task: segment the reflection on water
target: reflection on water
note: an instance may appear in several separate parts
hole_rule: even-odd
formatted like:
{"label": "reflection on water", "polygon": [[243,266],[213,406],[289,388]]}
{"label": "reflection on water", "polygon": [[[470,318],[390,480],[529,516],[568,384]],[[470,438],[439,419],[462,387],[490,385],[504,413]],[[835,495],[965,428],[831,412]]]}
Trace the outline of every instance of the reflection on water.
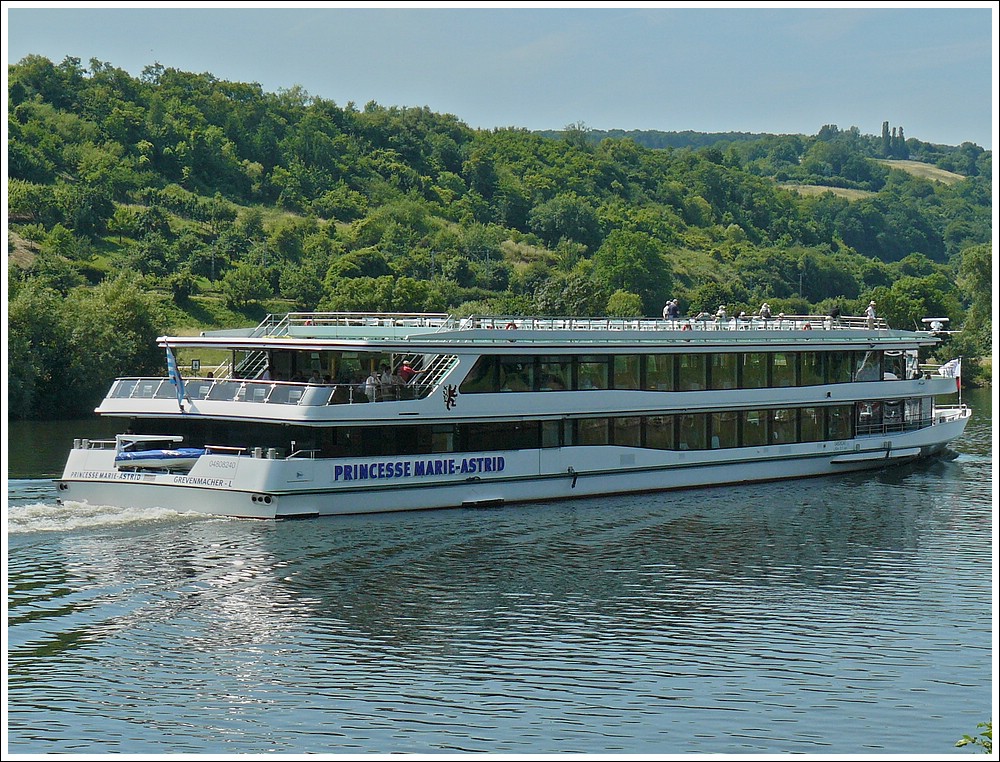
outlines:
{"label": "reflection on water", "polygon": [[52,505],[49,482],[12,482],[9,512],[9,732],[11,752],[244,753],[442,753],[452,751],[511,753],[948,753],[956,740],[990,715],[991,699],[990,545],[992,460],[990,419],[977,416],[955,459],[873,473],[776,484],[487,509],[269,522],[95,509],[89,514]]}
{"label": "reflection on water", "polygon": [[122,431],[121,419],[102,418],[95,416],[89,419],[61,421],[8,421],[8,478],[22,479],[31,478],[54,477],[61,475],[74,438],[103,439],[113,439],[115,434]]}

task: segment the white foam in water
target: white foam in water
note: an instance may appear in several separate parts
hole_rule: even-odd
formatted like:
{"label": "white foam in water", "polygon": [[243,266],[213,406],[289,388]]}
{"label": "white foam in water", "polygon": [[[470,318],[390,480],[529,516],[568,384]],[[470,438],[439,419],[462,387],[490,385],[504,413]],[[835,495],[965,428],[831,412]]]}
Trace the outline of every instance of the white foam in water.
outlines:
{"label": "white foam in water", "polygon": [[68,501],[64,504],[36,503],[18,506],[7,506],[7,528],[9,534],[54,531],[69,531],[77,529],[160,521],[191,517],[212,518],[195,512],[181,513],[171,509],[159,508],[125,508],[103,505],[91,505],[87,503]]}

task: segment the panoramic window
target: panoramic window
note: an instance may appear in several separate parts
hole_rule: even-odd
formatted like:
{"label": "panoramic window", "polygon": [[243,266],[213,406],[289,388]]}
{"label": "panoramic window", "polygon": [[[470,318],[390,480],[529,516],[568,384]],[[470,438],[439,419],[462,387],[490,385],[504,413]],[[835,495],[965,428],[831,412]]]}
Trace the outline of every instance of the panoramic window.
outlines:
{"label": "panoramic window", "polygon": [[796,353],[777,352],[772,354],[772,387],[788,387],[797,385],[796,370]]}
{"label": "panoramic window", "polygon": [[613,420],[613,437],[614,444],[624,446],[637,447],[641,446],[641,417],[618,417]]}
{"label": "panoramic window", "polygon": [[563,391],[571,388],[572,370],[572,357],[542,357],[539,361],[538,376],[540,391]]}
{"label": "panoramic window", "polygon": [[739,414],[734,411],[711,413],[711,439],[710,444],[712,449],[739,447],[738,425],[739,421]]}
{"label": "panoramic window", "polygon": [[716,353],[711,355],[711,365],[710,369],[711,379],[711,388],[717,390],[733,389],[737,388],[738,353]]}
{"label": "panoramic window", "polygon": [[881,366],[881,353],[876,351],[863,352],[855,353],[855,381],[874,381],[882,379]]}
{"label": "panoramic window", "polygon": [[667,450],[674,449],[674,417],[669,415],[651,416],[646,417],[645,434],[645,446],[650,448]]}
{"label": "panoramic window", "polygon": [[678,417],[678,450],[701,450],[707,448],[707,417],[703,414],[683,414]]}
{"label": "panoramic window", "polygon": [[471,370],[460,385],[460,392],[465,393],[480,393],[495,392],[499,390],[497,379],[498,358],[491,356],[480,356]]}
{"label": "panoramic window", "polygon": [[849,383],[852,379],[852,354],[847,352],[834,352],[828,353],[827,362],[827,379],[829,383]]}
{"label": "panoramic window", "polygon": [[578,383],[577,388],[581,390],[603,390],[608,389],[608,358],[603,356],[581,356],[578,363]]}
{"label": "panoramic window", "polygon": [[845,405],[826,408],[827,432],[827,438],[831,440],[845,440],[853,437],[852,425],[853,421],[853,410],[852,406]]}
{"label": "panoramic window", "polygon": [[682,391],[693,391],[706,389],[707,385],[706,381],[707,355],[689,353],[678,356],[678,383],[677,390]]}
{"label": "panoramic window", "polygon": [[905,420],[908,424],[922,421],[921,398],[910,398],[905,401]]}
{"label": "panoramic window", "polygon": [[674,357],[670,355],[648,355],[646,359],[645,380],[645,389],[656,391],[674,391]]}
{"label": "panoramic window", "polygon": [[579,445],[597,445],[608,444],[609,440],[609,423],[607,418],[589,418],[585,419],[581,419],[577,422],[578,442]]}
{"label": "panoramic window", "polygon": [[552,448],[561,446],[561,441],[562,421],[548,421],[541,421],[542,448]]}
{"label": "panoramic window", "polygon": [[618,355],[613,357],[613,367],[614,389],[635,390],[640,389],[640,357],[637,355]]}
{"label": "panoramic window", "polygon": [[881,426],[882,420],[882,405],[881,401],[865,401],[857,403],[857,425],[859,433],[868,433]]}
{"label": "panoramic window", "polygon": [[906,355],[901,351],[886,351],[884,357],[883,378],[887,380],[902,380],[906,378],[907,370],[907,362]]}
{"label": "panoramic window", "polygon": [[743,446],[762,446],[769,444],[768,429],[768,416],[767,411],[761,410],[742,411],[742,440]]}
{"label": "panoramic window", "polygon": [[742,388],[764,388],[768,386],[768,376],[767,372],[768,360],[768,355],[765,353],[745,353],[741,355],[742,366],[741,370]]}
{"label": "panoramic window", "polygon": [[451,425],[434,425],[431,429],[431,451],[436,453],[447,452],[453,452],[455,449],[455,427]]}
{"label": "panoramic window", "polygon": [[784,408],[771,411],[771,441],[775,444],[793,443],[797,440],[796,433],[796,425],[797,411],[794,409],[786,409]]}
{"label": "panoramic window", "polygon": [[821,441],[824,437],[824,418],[822,409],[814,407],[800,408],[799,414],[800,416],[800,432],[799,441],[805,442],[816,441]]}
{"label": "panoramic window", "polygon": [[824,359],[827,353],[811,351],[800,353],[801,371],[800,385],[804,386],[817,385],[823,384],[825,379],[824,364]]}
{"label": "panoramic window", "polygon": [[526,392],[534,390],[534,365],[531,357],[508,357],[500,356],[499,361],[499,388],[501,392]]}
{"label": "panoramic window", "polygon": [[886,400],[883,404],[883,423],[887,430],[892,429],[898,430],[902,428],[903,418],[903,404],[901,400]]}

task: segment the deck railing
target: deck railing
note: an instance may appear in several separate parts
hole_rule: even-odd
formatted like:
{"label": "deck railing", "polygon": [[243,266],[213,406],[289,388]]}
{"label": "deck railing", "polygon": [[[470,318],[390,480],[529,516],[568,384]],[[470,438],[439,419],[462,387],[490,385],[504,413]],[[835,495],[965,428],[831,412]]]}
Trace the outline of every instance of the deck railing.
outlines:
{"label": "deck railing", "polygon": [[842,316],[837,318],[813,315],[778,315],[767,319],[756,316],[718,318],[707,314],[692,317],[672,319],[648,318],[581,318],[530,316],[473,316],[458,318],[446,314],[390,313],[299,312],[268,316],[254,331],[253,336],[286,336],[293,328],[298,334],[309,329],[361,328],[403,330],[409,328],[426,332],[484,329],[514,330],[655,331],[675,330],[730,331],[736,330],[865,329],[887,330],[889,326],[882,317],[870,321],[867,317]]}
{"label": "deck railing", "polygon": [[253,336],[276,336],[287,335],[290,329],[327,328],[377,328],[381,327],[447,330],[457,327],[456,319],[444,313],[387,313],[373,312],[369,313],[341,312],[295,312],[282,315],[268,315],[254,331]]}
{"label": "deck railing", "polygon": [[[316,384],[293,382],[193,378],[185,380],[185,399],[191,402],[203,400],[227,402],[242,402],[307,406],[318,406],[423,399],[433,390],[435,384],[417,383],[378,386],[374,401],[366,395],[362,384]],[[176,399],[176,389],[168,378],[120,378],[115,381],[107,395],[107,399]]]}
{"label": "deck railing", "polygon": [[742,318],[732,317],[718,319],[713,316],[704,315],[695,317],[671,319],[647,318],[568,318],[501,316],[472,316],[461,321],[461,327],[467,329],[527,330],[600,331],[706,331],[848,329],[856,330],[870,328],[882,330],[889,329],[885,319],[876,319],[870,327],[866,317],[847,317],[833,318],[826,316],[794,315],[781,315],[766,319],[755,316]]}

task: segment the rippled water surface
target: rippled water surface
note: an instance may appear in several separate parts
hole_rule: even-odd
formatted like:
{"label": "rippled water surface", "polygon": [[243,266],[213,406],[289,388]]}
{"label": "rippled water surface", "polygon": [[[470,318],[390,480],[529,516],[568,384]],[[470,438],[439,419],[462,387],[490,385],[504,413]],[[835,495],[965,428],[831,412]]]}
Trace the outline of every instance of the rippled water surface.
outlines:
{"label": "rippled water surface", "polygon": [[977,412],[953,459],[873,473],[777,484],[488,509],[270,522],[56,505],[50,481],[38,479],[8,480],[8,738],[10,753],[448,753],[947,753],[992,712],[992,417],[989,392],[965,395]]}

